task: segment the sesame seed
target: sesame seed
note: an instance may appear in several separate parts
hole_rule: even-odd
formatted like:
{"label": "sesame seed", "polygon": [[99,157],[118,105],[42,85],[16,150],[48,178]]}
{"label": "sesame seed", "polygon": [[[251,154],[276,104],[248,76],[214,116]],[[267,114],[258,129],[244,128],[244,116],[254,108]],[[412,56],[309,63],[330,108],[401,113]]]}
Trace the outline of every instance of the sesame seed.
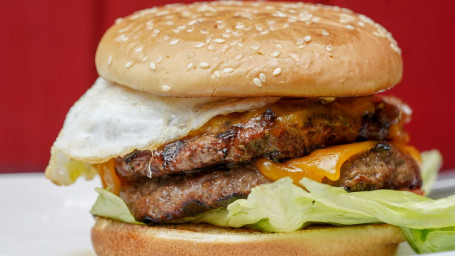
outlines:
{"label": "sesame seed", "polygon": [[262,83],[260,79],[258,78],[254,78],[253,81],[254,84],[259,87],[262,87]]}
{"label": "sesame seed", "polygon": [[112,64],[113,58],[112,56],[109,56],[107,61],[107,65],[110,66]]}
{"label": "sesame seed", "polygon": [[216,70],[214,73],[215,77],[221,77],[221,75],[220,71]]}
{"label": "sesame seed", "polygon": [[191,69],[193,67],[193,63],[189,63],[186,67],[187,67],[187,71]]}
{"label": "sesame seed", "polygon": [[276,47],[280,49],[282,49],[282,48],[281,44],[276,44]]}
{"label": "sesame seed", "polygon": [[235,60],[239,60],[244,56],[242,54],[239,54],[235,56],[234,58]]}
{"label": "sesame seed", "polygon": [[173,26],[174,24],[174,22],[172,21],[167,21],[166,24],[168,26]]}
{"label": "sesame seed", "polygon": [[134,64],[134,62],[133,61],[130,61],[126,62],[124,67],[127,69],[131,68]]}
{"label": "sesame seed", "polygon": [[234,31],[232,34],[235,36],[240,36],[243,34],[238,32],[239,31]]}
{"label": "sesame seed", "polygon": [[358,14],[358,16],[362,21],[371,25],[374,25],[375,23],[375,22],[366,16],[360,14],[359,16]]}
{"label": "sesame seed", "polygon": [[162,61],[162,57],[160,56],[159,55],[156,59],[156,62],[159,63]]}
{"label": "sesame seed", "polygon": [[327,36],[329,35],[329,32],[323,29],[322,31],[322,35]]}
{"label": "sesame seed", "polygon": [[320,21],[320,18],[318,17],[313,17],[312,20],[312,22],[316,23]]}
{"label": "sesame seed", "polygon": [[245,25],[244,24],[238,23],[237,25],[236,23],[235,29],[241,29],[245,28]]}
{"label": "sesame seed", "polygon": [[297,45],[300,45],[304,43],[304,40],[302,39],[298,39],[296,42]]}
{"label": "sesame seed", "polygon": [[226,40],[219,38],[215,39],[214,38],[213,42],[218,43],[220,44],[225,42]]}
{"label": "sesame seed", "polygon": [[147,56],[143,56],[142,61],[145,62],[150,58]]}
{"label": "sesame seed", "polygon": [[272,56],[276,58],[277,57],[281,54],[280,53],[279,51],[274,51],[272,54]]}
{"label": "sesame seed", "polygon": [[306,35],[308,36],[305,36],[303,40],[306,42],[312,41],[310,40],[312,39],[310,35]]}
{"label": "sesame seed", "polygon": [[149,68],[154,71],[156,70],[156,66],[154,62],[153,61],[149,63]]}
{"label": "sesame seed", "polygon": [[303,44],[299,45],[298,44],[297,48],[300,49],[305,47],[305,45]]}
{"label": "sesame seed", "polygon": [[208,48],[208,50],[212,50],[211,51],[215,50],[215,47],[213,45],[209,45]]}
{"label": "sesame seed", "polygon": [[398,53],[401,53],[401,50],[396,44],[392,43],[390,45],[392,49]]}
{"label": "sesame seed", "polygon": [[202,62],[198,65],[202,68],[209,68],[210,66],[211,65],[205,62]]}
{"label": "sesame seed", "polygon": [[129,30],[131,26],[125,26],[127,27],[123,27],[123,28],[118,30],[118,33],[123,33],[129,31]]}
{"label": "sesame seed", "polygon": [[198,42],[195,46],[196,48],[200,48],[204,47],[205,43],[201,42],[199,44]]}
{"label": "sesame seed", "polygon": [[282,12],[278,11],[272,14],[272,15],[276,17],[284,18],[287,17],[287,14],[286,14]]}
{"label": "sesame seed", "polygon": [[223,36],[221,37],[228,38],[231,36],[229,34],[225,33],[221,35]]}
{"label": "sesame seed", "polygon": [[156,13],[156,16],[163,16],[169,14],[169,11],[165,10],[166,11],[163,11]]}
{"label": "sesame seed", "polygon": [[171,89],[168,85],[164,85],[161,87],[162,91],[169,91]]}
{"label": "sesame seed", "polygon": [[289,20],[287,21],[292,23],[297,21],[297,17],[293,16],[291,16],[287,19]]}
{"label": "sesame seed", "polygon": [[127,38],[129,37],[123,34],[122,34],[114,40],[119,41],[124,41],[122,42],[128,41],[129,38]]}
{"label": "sesame seed", "polygon": [[194,28],[195,27],[189,27],[186,31],[190,33],[191,32],[193,32]]}
{"label": "sesame seed", "polygon": [[308,13],[301,13],[300,16],[300,21],[309,21],[313,16],[312,14]]}
{"label": "sesame seed", "polygon": [[326,47],[326,50],[330,52],[334,49],[332,47],[329,43]]}
{"label": "sesame seed", "polygon": [[266,75],[264,73],[260,73],[259,76],[260,80],[265,83],[266,81]]}
{"label": "sesame seed", "polygon": [[354,30],[356,28],[354,26],[350,25],[345,25],[345,29],[346,28],[350,30]]}
{"label": "sesame seed", "polygon": [[175,39],[171,41],[170,40],[169,45],[173,46],[177,44],[178,44],[179,40],[177,39]]}
{"label": "sesame seed", "polygon": [[273,72],[273,75],[276,76],[280,74],[281,72],[281,68],[275,68]]}
{"label": "sesame seed", "polygon": [[355,18],[350,15],[346,14],[341,13],[343,14],[340,14],[340,17],[339,22],[342,23],[348,23],[353,21],[354,19]]}
{"label": "sesame seed", "polygon": [[137,53],[142,51],[143,50],[143,46],[140,46],[136,48],[135,51],[136,53],[137,51]]}
{"label": "sesame seed", "polygon": [[261,25],[257,25],[255,26],[256,30],[260,31],[259,32],[263,30],[263,27]]}
{"label": "sesame seed", "polygon": [[201,28],[200,33],[204,34],[208,34],[209,33],[206,29],[202,29]]}
{"label": "sesame seed", "polygon": [[170,36],[166,35],[165,36],[164,34],[163,39],[167,41],[168,40],[170,39]]}
{"label": "sesame seed", "polygon": [[261,35],[265,35],[269,33],[269,31],[267,30],[262,31],[260,33]]}
{"label": "sesame seed", "polygon": [[253,45],[255,46],[250,46],[249,48],[253,50],[257,50],[255,51],[259,50],[259,46]]}
{"label": "sesame seed", "polygon": [[235,70],[232,68],[226,68],[222,71],[225,73],[231,73]]}
{"label": "sesame seed", "polygon": [[211,42],[211,40],[212,40],[209,36],[205,41],[207,44]]}

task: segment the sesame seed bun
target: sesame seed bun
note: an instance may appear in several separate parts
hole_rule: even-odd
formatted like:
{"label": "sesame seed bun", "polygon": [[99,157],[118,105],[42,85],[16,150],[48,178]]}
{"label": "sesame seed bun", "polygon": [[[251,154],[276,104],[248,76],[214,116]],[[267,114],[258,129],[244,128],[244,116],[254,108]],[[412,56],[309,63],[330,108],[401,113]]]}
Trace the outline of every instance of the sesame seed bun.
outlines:
{"label": "sesame seed bun", "polygon": [[296,96],[300,97],[323,96],[350,96],[367,95],[390,88],[399,82],[402,76],[402,61],[399,49],[395,41],[383,27],[366,17],[341,8],[299,3],[267,2],[212,2],[187,5],[172,5],[139,11],[123,19],[119,19],[106,33],[100,42],[96,55],[96,64],[99,74],[106,80],[158,95],[186,97],[222,96],[235,97],[258,96]]}
{"label": "sesame seed bun", "polygon": [[208,255],[304,255],[394,255],[398,244],[405,240],[398,228],[387,224],[361,225],[344,227],[324,226],[318,226],[308,229],[290,233],[265,233],[241,229],[215,227],[207,224],[191,225],[193,224],[167,225],[151,227],[127,224],[103,218],[97,217],[95,225],[92,230],[92,239],[95,250],[98,256],[107,255],[195,255],[201,256]]}

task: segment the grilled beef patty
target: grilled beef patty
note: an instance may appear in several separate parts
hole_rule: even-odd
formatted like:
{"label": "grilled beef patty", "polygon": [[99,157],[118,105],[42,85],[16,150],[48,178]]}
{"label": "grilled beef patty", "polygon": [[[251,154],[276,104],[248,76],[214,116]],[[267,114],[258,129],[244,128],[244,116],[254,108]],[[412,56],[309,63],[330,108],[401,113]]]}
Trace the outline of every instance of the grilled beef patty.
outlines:
{"label": "grilled beef patty", "polygon": [[[303,156],[316,149],[334,145],[351,143],[356,141],[371,140],[388,140],[400,133],[405,134],[402,128],[403,114],[397,105],[387,103],[383,98],[367,97],[341,98],[328,103],[316,99],[282,100],[269,107],[243,113],[233,113],[227,116],[215,118],[199,130],[180,140],[162,146],[153,150],[136,151],[123,157],[116,158],[116,169],[119,174],[126,177],[138,177],[142,176],[155,177],[166,174],[181,172],[214,165],[238,163],[246,163],[258,157],[266,157],[276,161]],[[389,129],[394,126],[394,135]]]}
{"label": "grilled beef patty", "polygon": [[[164,222],[196,214],[227,205],[234,200],[240,198],[246,198],[254,186],[271,182],[251,164],[249,165],[237,165],[232,167],[216,166],[200,169],[194,171],[160,176],[152,178],[140,177],[120,192],[120,196],[126,203],[136,219],[147,223],[158,222]],[[359,191],[379,189],[411,189],[420,188],[421,182],[418,165],[411,156],[404,154],[388,143],[380,142],[375,148],[355,156],[342,165],[340,180],[332,181],[325,178],[322,182],[330,185],[342,187],[349,191]]]}

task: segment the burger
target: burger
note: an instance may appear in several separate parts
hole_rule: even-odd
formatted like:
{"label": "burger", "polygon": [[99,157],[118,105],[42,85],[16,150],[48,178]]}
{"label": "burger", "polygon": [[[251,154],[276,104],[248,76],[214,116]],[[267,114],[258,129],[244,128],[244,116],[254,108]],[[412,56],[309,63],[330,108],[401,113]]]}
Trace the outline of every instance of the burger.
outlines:
{"label": "burger", "polygon": [[339,7],[298,3],[222,1],[218,2],[170,5],[143,10],[117,21],[103,36],[96,53],[96,66],[100,77],[71,109],[53,146],[46,176],[58,185],[70,185],[80,176],[90,178],[99,173],[103,187],[97,189],[99,196],[91,211],[97,220],[91,234],[94,248],[98,255],[344,255],[350,253],[370,255],[394,254],[398,243],[407,238],[417,250],[427,246],[424,239],[416,240],[416,233],[455,226],[453,198],[444,203],[426,198],[422,178],[438,168],[440,157],[435,151],[422,157],[416,149],[408,144],[410,138],[403,128],[411,116],[411,109],[397,98],[378,94],[396,85],[402,78],[402,58],[396,42],[388,31],[367,17]]}

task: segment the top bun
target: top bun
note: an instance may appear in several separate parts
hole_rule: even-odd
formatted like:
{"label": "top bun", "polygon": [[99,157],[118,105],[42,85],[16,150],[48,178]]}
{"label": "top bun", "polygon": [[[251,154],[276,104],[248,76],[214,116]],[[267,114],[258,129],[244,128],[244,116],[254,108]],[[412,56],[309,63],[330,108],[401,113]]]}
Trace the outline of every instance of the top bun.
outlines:
{"label": "top bun", "polygon": [[390,88],[399,82],[402,76],[402,62],[400,50],[389,32],[367,17],[343,8],[300,3],[223,1],[185,5],[169,5],[140,11],[118,21],[103,36],[96,53],[96,65],[100,76],[109,81],[158,95],[184,97],[224,96],[233,97],[266,96],[289,96],[308,97],[331,96],[338,97],[367,95]]}

